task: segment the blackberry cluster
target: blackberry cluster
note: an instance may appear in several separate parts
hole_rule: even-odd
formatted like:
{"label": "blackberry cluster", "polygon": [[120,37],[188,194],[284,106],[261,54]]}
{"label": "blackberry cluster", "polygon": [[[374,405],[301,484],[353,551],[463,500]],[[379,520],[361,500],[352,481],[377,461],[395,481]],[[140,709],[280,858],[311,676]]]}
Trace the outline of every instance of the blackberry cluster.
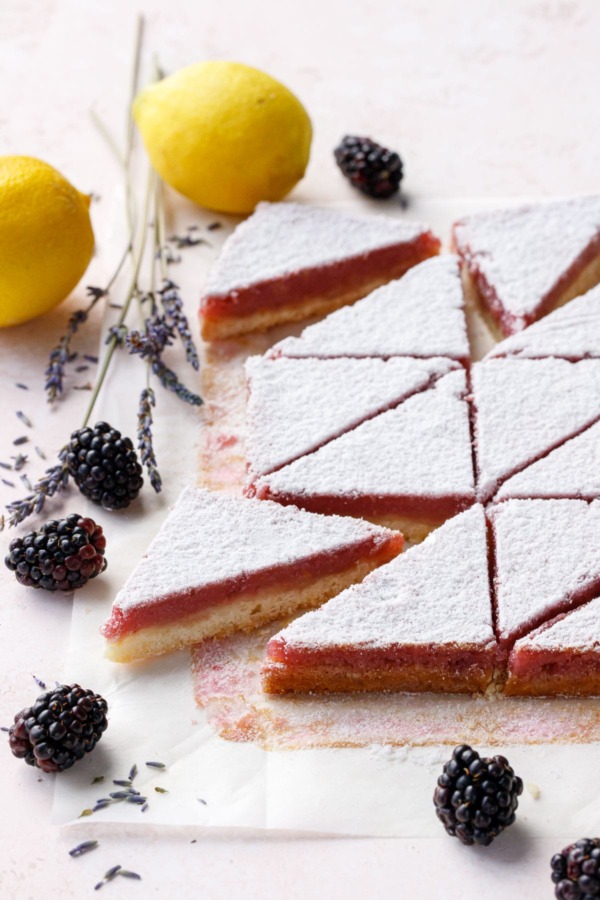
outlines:
{"label": "blackberry cluster", "polygon": [[449,835],[458,837],[463,844],[489,845],[499,833],[514,822],[519,797],[524,785],[504,757],[481,758],[477,752],[467,745],[462,745],[455,748],[451,759],[445,764],[434,793],[434,803],[437,815]]}
{"label": "blackberry cluster", "polygon": [[380,199],[388,198],[398,191],[403,176],[403,164],[398,154],[365,137],[345,136],[338,147],[334,151],[336,162],[343,173],[355,187],[363,193],[373,198]]}
{"label": "blackberry cluster", "polygon": [[102,529],[92,520],[75,513],[62,520],[52,520],[43,525],[39,531],[33,531],[24,536],[13,539],[9,545],[9,553],[5,558],[5,565],[14,572],[18,581],[25,586],[44,589],[50,591],[70,591],[81,587],[105,570],[107,563],[104,557],[106,542]]}
{"label": "blackberry cluster", "polygon": [[76,685],[60,685],[54,690],[42,694],[31,707],[23,709],[15,716],[14,723],[9,730],[9,744],[13,755],[47,773],[53,773],[66,770],[85,755],[93,750],[107,727],[107,702],[100,695]]}
{"label": "blackberry cluster", "polygon": [[136,498],[143,484],[142,469],[131,440],[105,422],[99,422],[92,428],[86,427],[72,433],[67,449],[66,459],[69,470],[80,490],[86,497],[108,510],[120,509],[128,506],[130,502]]}
{"label": "blackberry cluster", "polygon": [[555,895],[558,900],[591,900],[600,896],[600,838],[584,838],[569,846],[553,856],[551,862],[552,873],[551,877],[555,885]]}

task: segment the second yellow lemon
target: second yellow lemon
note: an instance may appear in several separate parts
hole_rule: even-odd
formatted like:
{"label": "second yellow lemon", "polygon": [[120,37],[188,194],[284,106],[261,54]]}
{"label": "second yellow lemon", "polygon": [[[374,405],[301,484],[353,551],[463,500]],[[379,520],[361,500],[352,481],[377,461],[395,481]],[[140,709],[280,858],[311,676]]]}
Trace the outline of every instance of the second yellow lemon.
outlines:
{"label": "second yellow lemon", "polygon": [[138,96],[134,105],[134,115],[152,163],[161,177],[174,188],[200,205],[217,211],[241,214],[251,212],[260,200],[276,201],[284,197],[303,176],[309,159],[312,131],[308,114],[298,99],[283,85],[262,71],[239,63],[215,61],[192,65],[149,87]]}
{"label": "second yellow lemon", "polygon": [[87,268],[93,252],[94,238],[89,213],[90,197],[81,194],[55,169],[38,159],[24,156],[1,156],[0,161],[0,327],[18,324],[29,320],[50,310],[63,300],[75,286]]}

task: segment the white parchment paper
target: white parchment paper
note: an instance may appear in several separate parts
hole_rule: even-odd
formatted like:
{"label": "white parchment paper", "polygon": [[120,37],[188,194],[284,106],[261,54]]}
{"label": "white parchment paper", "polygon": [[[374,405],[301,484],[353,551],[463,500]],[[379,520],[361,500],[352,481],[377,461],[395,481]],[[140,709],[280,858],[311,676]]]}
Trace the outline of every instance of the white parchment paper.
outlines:
{"label": "white parchment paper", "polygon": [[[105,661],[99,627],[107,617],[114,595],[144,551],[183,486],[196,481],[199,429],[197,412],[158,390],[156,447],[166,490],[156,498],[147,486],[140,501],[123,513],[97,515],[107,531],[109,568],[102,577],[75,596],[65,677],[101,692],[110,704],[110,726],[94,754],[56,780],[54,819],[59,823],[73,822],[98,799],[117,789],[110,780],[125,778],[134,762],[140,770],[134,786],[148,798],[148,809],[143,814],[137,805],[118,802],[85,820],[245,828],[288,829],[348,835],[440,836],[440,827],[433,812],[431,798],[436,777],[451,748],[445,746],[265,751],[253,743],[234,743],[219,739],[194,701],[188,652],[183,652],[145,664],[122,666]],[[575,833],[596,833],[600,828],[600,789],[596,777],[598,745],[512,746],[506,750],[514,767],[526,783],[519,820],[535,836]],[[131,433],[135,423],[133,409],[145,375],[138,361],[120,357],[96,415]],[[183,263],[171,274],[182,286],[191,319],[195,319],[198,297],[213,250],[185,251]],[[428,221],[436,232],[447,238],[452,219],[481,207],[481,203],[445,201],[412,206],[400,214]],[[200,214],[187,204],[176,204],[173,229],[200,221]],[[178,368],[193,387],[194,375],[179,362]],[[157,760],[165,764],[165,770],[150,769],[144,763]],[[104,783],[90,784],[96,776],[104,776]]]}

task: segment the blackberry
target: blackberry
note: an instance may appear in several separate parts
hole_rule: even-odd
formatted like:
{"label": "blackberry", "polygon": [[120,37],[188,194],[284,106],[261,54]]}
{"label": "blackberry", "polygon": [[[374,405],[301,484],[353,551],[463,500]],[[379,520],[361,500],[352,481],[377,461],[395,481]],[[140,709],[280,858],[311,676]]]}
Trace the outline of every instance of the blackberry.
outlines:
{"label": "blackberry", "polygon": [[403,164],[398,154],[365,137],[345,136],[334,152],[336,162],[343,173],[358,190],[371,197],[378,199],[388,198],[398,191],[403,176]]}
{"label": "blackberry", "polygon": [[130,502],[136,498],[143,484],[142,469],[131,440],[105,422],[99,422],[92,428],[86,427],[72,433],[67,449],[66,458],[69,470],[81,492],[92,501],[109,510],[121,509],[128,506]]}
{"label": "blackberry", "polygon": [[461,745],[454,749],[451,759],[445,764],[434,793],[434,803],[437,815],[449,835],[458,837],[463,844],[489,845],[498,834],[514,822],[519,797],[524,785],[504,757],[481,758],[477,752],[467,745]]}
{"label": "blackberry", "polygon": [[52,520],[44,524],[39,531],[33,531],[24,536],[13,539],[9,545],[9,553],[5,558],[5,564],[13,572],[20,583],[26,586],[53,591],[70,591],[81,587],[105,570],[107,563],[104,557],[106,541],[101,527],[92,520],[75,513],[61,520]]}
{"label": "blackberry", "polygon": [[551,862],[552,873],[551,877],[555,885],[555,897],[561,900],[592,900],[600,895],[600,838],[582,838],[553,856]]}
{"label": "blackberry", "polygon": [[20,711],[14,718],[14,723],[9,730],[9,744],[13,755],[47,773],[53,773],[66,770],[87,753],[93,750],[107,727],[107,702],[101,696],[75,685],[57,685],[56,689],[42,694],[33,705]]}

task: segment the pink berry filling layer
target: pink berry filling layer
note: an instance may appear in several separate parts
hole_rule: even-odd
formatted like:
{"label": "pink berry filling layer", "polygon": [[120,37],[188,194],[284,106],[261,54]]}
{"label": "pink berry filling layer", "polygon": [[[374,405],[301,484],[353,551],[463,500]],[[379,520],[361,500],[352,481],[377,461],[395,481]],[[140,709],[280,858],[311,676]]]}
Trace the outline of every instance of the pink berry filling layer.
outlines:
{"label": "pink berry filling layer", "polygon": [[114,606],[110,618],[101,631],[109,641],[116,641],[144,628],[169,623],[200,612],[210,607],[230,603],[243,596],[263,589],[287,585],[336,573],[353,565],[358,558],[371,557],[386,563],[402,550],[403,538],[399,533],[385,540],[369,538],[350,547],[346,547],[334,552],[316,554],[295,565],[281,565],[233,578],[195,590],[165,596],[150,603],[131,607],[125,610]]}
{"label": "pink berry filling layer", "polygon": [[[551,290],[543,297],[534,311],[518,316],[511,313],[506,309],[497,293],[474,262],[467,262],[467,266],[477,290],[480,301],[486,309],[502,333],[508,336],[524,329],[554,309],[559,302],[561,297],[580,274],[600,253],[600,235],[591,242],[555,284]],[[458,249],[459,254],[464,257],[465,253]]]}
{"label": "pink berry filling layer", "polygon": [[451,495],[439,497],[426,497],[415,495],[364,496],[358,495],[321,495],[281,494],[273,490],[267,485],[260,485],[257,489],[249,488],[249,495],[256,495],[260,500],[272,499],[283,505],[293,505],[311,512],[333,515],[346,515],[365,518],[369,520],[377,520],[392,516],[410,519],[434,525],[440,524],[449,518],[470,507],[474,502],[472,496],[462,495]]}
{"label": "pink berry filling layer", "polygon": [[341,294],[349,286],[359,291],[361,284],[369,285],[380,274],[385,282],[400,277],[407,269],[440,252],[440,241],[430,233],[425,233],[412,241],[381,248],[359,256],[327,265],[298,271],[233,290],[226,294],[206,295],[201,302],[201,316],[206,320],[215,320],[249,315],[255,312],[306,301],[314,297],[335,296]]}

